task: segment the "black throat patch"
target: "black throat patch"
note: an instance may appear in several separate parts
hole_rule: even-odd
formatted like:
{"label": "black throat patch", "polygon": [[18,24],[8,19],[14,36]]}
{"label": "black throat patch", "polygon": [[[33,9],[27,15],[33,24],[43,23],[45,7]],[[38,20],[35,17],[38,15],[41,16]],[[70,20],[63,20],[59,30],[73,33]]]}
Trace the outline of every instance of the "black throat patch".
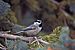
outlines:
{"label": "black throat patch", "polygon": [[39,27],[42,27],[42,24],[40,24]]}

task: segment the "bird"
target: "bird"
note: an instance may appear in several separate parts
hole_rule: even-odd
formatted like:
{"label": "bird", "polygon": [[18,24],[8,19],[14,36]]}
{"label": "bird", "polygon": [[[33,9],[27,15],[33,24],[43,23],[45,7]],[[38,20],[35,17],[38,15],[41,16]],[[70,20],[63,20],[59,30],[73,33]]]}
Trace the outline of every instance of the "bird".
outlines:
{"label": "bird", "polygon": [[20,34],[24,33],[28,36],[36,36],[42,29],[42,21],[40,20],[36,20],[33,24],[25,28],[24,28],[20,31],[15,34]]}

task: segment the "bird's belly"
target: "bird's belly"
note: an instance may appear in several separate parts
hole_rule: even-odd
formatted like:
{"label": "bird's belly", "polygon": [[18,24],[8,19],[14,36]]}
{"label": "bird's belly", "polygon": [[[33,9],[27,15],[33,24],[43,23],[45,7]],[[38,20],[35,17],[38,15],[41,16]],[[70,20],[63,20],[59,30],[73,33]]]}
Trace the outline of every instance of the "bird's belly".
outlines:
{"label": "bird's belly", "polygon": [[38,34],[41,30],[43,28],[40,28],[38,29],[26,31],[26,34],[29,36],[34,36]]}
{"label": "bird's belly", "polygon": [[27,31],[26,34],[29,36],[33,36],[37,34],[37,33],[34,29],[34,32],[32,29],[31,31]]}

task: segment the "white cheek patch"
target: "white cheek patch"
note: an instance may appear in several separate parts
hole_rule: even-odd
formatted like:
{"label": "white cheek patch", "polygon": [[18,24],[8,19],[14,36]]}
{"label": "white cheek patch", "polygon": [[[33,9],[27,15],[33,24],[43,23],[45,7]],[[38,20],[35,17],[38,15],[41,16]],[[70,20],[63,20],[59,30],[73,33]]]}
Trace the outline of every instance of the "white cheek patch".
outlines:
{"label": "white cheek patch", "polygon": [[34,25],[40,25],[40,23],[36,22],[34,22]]}

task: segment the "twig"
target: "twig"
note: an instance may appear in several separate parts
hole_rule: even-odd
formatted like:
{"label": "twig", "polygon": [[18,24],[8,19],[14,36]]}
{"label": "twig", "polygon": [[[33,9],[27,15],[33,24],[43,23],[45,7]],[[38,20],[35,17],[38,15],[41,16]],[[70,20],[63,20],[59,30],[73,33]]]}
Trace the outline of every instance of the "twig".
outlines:
{"label": "twig", "polygon": [[39,46],[40,42],[47,45],[51,44],[41,39],[38,39],[36,40],[34,41],[30,44],[36,43],[34,42],[38,42],[36,41],[38,40],[39,44],[38,44]]}
{"label": "twig", "polygon": [[6,47],[4,46],[0,43],[0,49],[5,50],[6,50]]}
{"label": "twig", "polygon": [[39,41],[45,44],[49,45],[50,43],[47,42],[42,40],[43,39],[38,39]]}
{"label": "twig", "polygon": [[57,5],[59,5],[59,3],[54,0],[50,0],[51,2]]}
{"label": "twig", "polygon": [[1,44],[0,42],[0,46],[3,47],[5,47]]}
{"label": "twig", "polygon": [[36,40],[39,46],[39,44],[40,44],[37,38],[38,37],[34,37]]}
{"label": "twig", "polygon": [[31,41],[31,44],[35,43],[36,41],[35,39],[32,43]]}
{"label": "twig", "polygon": [[66,17],[72,19],[70,20],[75,20],[73,17],[72,17],[66,12],[62,9],[59,10],[66,16]]}

